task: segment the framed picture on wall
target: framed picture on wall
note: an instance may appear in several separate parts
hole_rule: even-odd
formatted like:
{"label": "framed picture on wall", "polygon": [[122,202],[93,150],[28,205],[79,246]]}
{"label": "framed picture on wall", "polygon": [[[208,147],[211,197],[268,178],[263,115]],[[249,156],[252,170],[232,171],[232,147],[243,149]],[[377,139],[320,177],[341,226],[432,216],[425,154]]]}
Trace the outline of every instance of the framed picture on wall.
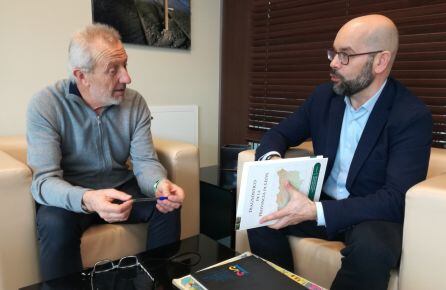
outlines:
{"label": "framed picture on wall", "polygon": [[93,21],[110,25],[119,31],[122,37],[123,43],[139,44],[160,47],[186,49],[190,49],[191,44],[190,21],[190,0],[92,0],[92,9]]}

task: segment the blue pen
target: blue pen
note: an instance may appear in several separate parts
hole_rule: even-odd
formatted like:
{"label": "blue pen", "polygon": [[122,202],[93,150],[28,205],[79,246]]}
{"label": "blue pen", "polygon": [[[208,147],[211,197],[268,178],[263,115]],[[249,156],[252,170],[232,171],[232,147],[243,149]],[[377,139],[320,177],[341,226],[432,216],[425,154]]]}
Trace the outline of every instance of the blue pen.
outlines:
{"label": "blue pen", "polygon": [[159,200],[166,200],[169,198],[165,196],[160,196],[162,197],[154,197],[140,198],[136,198],[132,199],[133,201],[133,203],[140,202],[151,202]]}

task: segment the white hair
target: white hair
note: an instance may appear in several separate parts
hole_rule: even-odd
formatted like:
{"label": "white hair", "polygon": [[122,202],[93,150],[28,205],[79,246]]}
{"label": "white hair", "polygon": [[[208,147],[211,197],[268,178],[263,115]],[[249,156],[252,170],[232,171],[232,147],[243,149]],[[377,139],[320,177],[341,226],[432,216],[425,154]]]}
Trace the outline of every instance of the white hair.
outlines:
{"label": "white hair", "polygon": [[121,37],[118,31],[112,27],[104,24],[96,23],[89,25],[78,31],[72,36],[69,46],[68,53],[68,59],[69,57],[68,65],[70,73],[70,78],[74,81],[73,69],[79,69],[85,72],[89,72],[93,70],[95,63],[93,56],[94,51],[93,49],[95,41],[100,40],[110,44],[116,44],[117,42],[121,42]]}

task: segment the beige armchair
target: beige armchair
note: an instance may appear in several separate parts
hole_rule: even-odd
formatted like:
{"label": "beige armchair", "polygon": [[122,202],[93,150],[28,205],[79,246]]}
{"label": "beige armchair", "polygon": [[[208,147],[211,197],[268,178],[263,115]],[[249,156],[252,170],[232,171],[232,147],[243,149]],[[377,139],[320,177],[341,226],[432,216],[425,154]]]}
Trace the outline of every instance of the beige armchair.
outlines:
{"label": "beige armchair", "polygon": [[[392,271],[388,289],[397,290],[446,289],[446,272],[444,264],[446,260],[446,234],[444,230],[446,221],[446,150],[433,148],[431,152],[428,175],[426,180],[414,186],[407,192],[403,238],[403,250],[401,263],[399,268]],[[340,251],[345,245],[341,242],[334,242],[313,238],[307,238],[289,237],[292,250],[295,269],[295,273],[316,283],[328,289],[341,265],[341,256]],[[299,146],[288,151],[286,157],[304,156],[312,153],[312,142],[306,142]],[[246,231],[236,231],[236,250],[240,252],[249,250],[249,246]],[[244,161],[254,161],[254,150],[240,152],[238,159],[238,184],[239,184]]]}
{"label": "beige armchair", "polygon": [[[0,137],[0,193],[2,204],[0,212],[1,227],[0,250],[0,289],[16,289],[40,281],[38,259],[38,247],[36,235],[34,201],[30,192],[30,187],[32,174],[26,163],[26,141],[24,136],[15,137]],[[154,138],[154,144],[160,160],[167,170],[169,178],[183,188],[188,196],[183,205],[181,215],[182,227],[181,238],[185,238],[199,233],[199,169],[198,148],[193,145],[175,141],[163,140]],[[121,225],[108,224],[93,226],[84,233],[81,243],[81,251],[84,267],[90,267],[97,261],[105,258],[113,260],[126,255],[136,254],[145,250],[146,236],[146,224]]]}

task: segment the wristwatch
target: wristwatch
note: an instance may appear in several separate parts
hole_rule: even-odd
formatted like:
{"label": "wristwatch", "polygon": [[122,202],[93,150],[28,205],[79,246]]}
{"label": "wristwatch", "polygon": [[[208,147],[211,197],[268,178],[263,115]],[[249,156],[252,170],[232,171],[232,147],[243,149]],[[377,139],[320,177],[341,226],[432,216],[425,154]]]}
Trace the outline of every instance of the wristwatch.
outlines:
{"label": "wristwatch", "polygon": [[153,185],[153,189],[156,194],[157,188],[159,184],[162,179],[160,179],[156,181]]}

